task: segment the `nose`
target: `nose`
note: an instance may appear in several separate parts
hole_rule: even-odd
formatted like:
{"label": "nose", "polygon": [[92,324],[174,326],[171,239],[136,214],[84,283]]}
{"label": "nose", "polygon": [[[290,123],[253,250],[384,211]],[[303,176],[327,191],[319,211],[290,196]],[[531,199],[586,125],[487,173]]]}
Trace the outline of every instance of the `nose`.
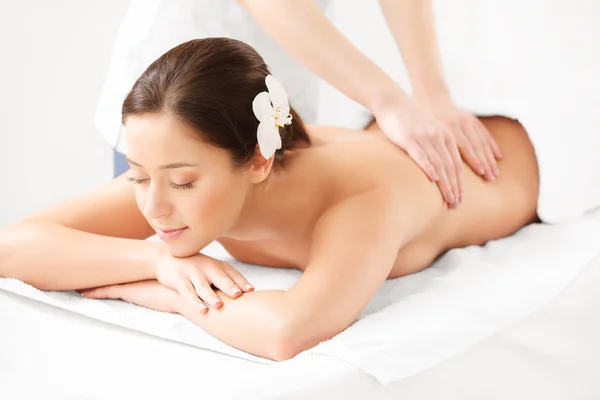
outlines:
{"label": "nose", "polygon": [[144,206],[143,213],[147,220],[151,221],[162,217],[167,216],[172,212],[172,206],[166,195],[162,192],[160,188],[151,184],[147,194],[146,202]]}

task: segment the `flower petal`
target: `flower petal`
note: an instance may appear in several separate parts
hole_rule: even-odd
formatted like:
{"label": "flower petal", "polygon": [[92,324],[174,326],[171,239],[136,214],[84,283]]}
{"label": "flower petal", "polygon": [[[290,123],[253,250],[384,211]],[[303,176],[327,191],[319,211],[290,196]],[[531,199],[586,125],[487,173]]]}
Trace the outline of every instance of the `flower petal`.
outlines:
{"label": "flower petal", "polygon": [[263,121],[259,124],[257,134],[257,138],[259,146],[261,153],[265,159],[269,159],[273,155],[277,149],[280,149],[282,145],[280,136],[279,131],[271,118],[267,120]]}
{"label": "flower petal", "polygon": [[260,92],[254,99],[252,105],[253,110],[256,117],[261,122],[268,119],[274,115],[274,110],[270,102],[269,93],[265,92]]}
{"label": "flower petal", "polygon": [[271,100],[274,109],[280,109],[284,116],[286,116],[289,114],[290,108],[287,94],[283,86],[276,78],[269,74],[265,79],[266,85],[268,89]]}

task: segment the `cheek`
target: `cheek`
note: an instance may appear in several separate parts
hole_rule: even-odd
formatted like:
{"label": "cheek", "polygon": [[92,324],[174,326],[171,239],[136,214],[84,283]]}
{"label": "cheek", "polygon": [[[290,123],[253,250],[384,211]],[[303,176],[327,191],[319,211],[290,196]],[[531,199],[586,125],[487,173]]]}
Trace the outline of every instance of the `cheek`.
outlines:
{"label": "cheek", "polygon": [[240,211],[245,199],[244,183],[232,178],[228,177],[230,179],[219,179],[212,182],[204,188],[201,195],[196,197],[195,208],[195,212],[201,223],[213,222],[215,229],[228,229],[235,221]]}

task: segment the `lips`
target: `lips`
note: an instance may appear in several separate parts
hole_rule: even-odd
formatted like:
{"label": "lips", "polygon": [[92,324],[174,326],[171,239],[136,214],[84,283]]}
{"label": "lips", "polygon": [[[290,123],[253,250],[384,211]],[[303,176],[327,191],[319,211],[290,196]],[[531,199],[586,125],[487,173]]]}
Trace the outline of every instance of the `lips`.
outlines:
{"label": "lips", "polygon": [[157,235],[161,240],[166,241],[173,240],[177,238],[184,232],[189,228],[187,227],[182,227],[184,228],[170,229],[165,229],[155,228],[157,233]]}
{"label": "lips", "polygon": [[158,232],[159,231],[163,233],[166,233],[173,232],[187,228],[188,227],[182,227],[184,228],[167,229],[160,228],[156,228]]}

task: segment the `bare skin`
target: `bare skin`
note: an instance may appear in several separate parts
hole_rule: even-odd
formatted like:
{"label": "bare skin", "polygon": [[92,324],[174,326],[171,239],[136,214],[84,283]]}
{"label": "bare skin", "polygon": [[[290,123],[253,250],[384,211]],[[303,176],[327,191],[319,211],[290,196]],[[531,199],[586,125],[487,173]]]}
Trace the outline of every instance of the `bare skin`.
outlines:
{"label": "bare skin", "polygon": [[[256,157],[249,169],[240,172],[231,168],[226,153],[201,144],[167,116],[151,115],[131,118],[127,126],[129,156],[134,162],[132,170],[95,192],[58,205],[0,231],[0,276],[15,277],[42,289],[57,290],[94,288],[85,294],[92,298],[118,298],[162,311],[180,313],[226,343],[253,354],[277,360],[288,359],[347,328],[370,301],[384,280],[420,271],[448,249],[479,244],[511,234],[536,219],[538,172],[532,146],[520,123],[502,118],[483,119],[505,157],[499,161],[500,176],[491,183],[465,167],[464,202],[456,209],[449,209],[436,186],[406,154],[390,143],[374,125],[369,132],[330,127],[309,127],[313,145],[287,153],[282,166],[272,169],[272,161]],[[159,284],[154,270],[163,245],[142,241],[159,228],[185,228],[181,236],[163,244],[178,261],[195,258],[198,251],[216,238],[236,259],[248,263],[304,270],[301,279],[287,291],[272,290],[246,291],[240,296],[218,290],[223,307],[204,313],[172,289]],[[166,164],[192,161],[200,166],[161,168]],[[193,189],[175,189],[173,180],[181,184],[191,180],[197,183]],[[126,180],[133,175],[141,184],[133,185]]]}
{"label": "bare skin", "polygon": [[[349,187],[351,183],[339,180],[357,175],[364,176],[384,174],[399,190],[414,193],[410,201],[411,211],[423,217],[422,230],[400,249],[388,278],[394,278],[413,273],[427,267],[438,257],[449,249],[480,244],[509,235],[537,218],[538,172],[533,148],[525,131],[518,122],[500,117],[481,120],[507,154],[501,163],[502,174],[492,182],[487,182],[465,165],[465,201],[455,209],[448,208],[441,198],[436,186],[428,181],[407,155],[388,146],[376,123],[368,126],[369,136],[362,132],[332,127],[310,127],[313,147],[302,150],[302,155],[291,156],[293,165],[282,184],[282,195],[264,206],[268,209],[281,208],[283,202],[287,208],[280,213],[265,214],[265,224],[273,228],[271,238],[248,243],[222,237],[219,241],[238,261],[276,267],[288,267],[304,270],[310,256],[310,236],[323,204],[331,201],[337,191],[328,192],[323,188]],[[310,186],[305,184],[304,176],[315,177]]]}

